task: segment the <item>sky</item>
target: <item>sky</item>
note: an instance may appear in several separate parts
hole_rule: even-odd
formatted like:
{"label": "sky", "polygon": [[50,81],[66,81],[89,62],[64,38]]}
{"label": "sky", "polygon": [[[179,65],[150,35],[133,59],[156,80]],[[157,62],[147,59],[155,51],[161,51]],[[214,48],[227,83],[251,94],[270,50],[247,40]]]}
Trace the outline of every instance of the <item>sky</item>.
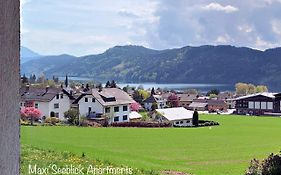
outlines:
{"label": "sky", "polygon": [[109,48],[119,45],[141,45],[150,48],[159,50],[186,46],[215,45],[233,45],[239,47],[249,47],[261,50],[281,46],[281,0],[167,0],[21,0],[21,45],[25,46],[43,55],[68,54],[79,56],[102,53]]}

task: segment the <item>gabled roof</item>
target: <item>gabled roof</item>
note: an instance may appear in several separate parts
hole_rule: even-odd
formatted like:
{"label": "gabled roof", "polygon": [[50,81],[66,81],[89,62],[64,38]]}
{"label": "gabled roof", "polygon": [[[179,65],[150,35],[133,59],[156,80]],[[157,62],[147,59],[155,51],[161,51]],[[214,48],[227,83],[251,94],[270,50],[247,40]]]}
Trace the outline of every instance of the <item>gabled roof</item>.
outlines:
{"label": "gabled roof", "polygon": [[226,105],[225,101],[223,100],[208,99],[194,99],[193,102],[201,103],[205,103],[209,105]]}
{"label": "gabled roof", "polygon": [[251,97],[262,96],[274,99],[276,94],[277,93],[262,92],[264,93],[258,93],[244,96],[240,97],[239,97],[233,100],[239,100],[246,99]]}
{"label": "gabled roof", "polygon": [[193,111],[188,110],[183,107],[179,107],[175,108],[170,108],[160,109],[156,109],[157,112],[168,120],[171,121],[181,120],[186,119],[192,119],[193,117]]}
{"label": "gabled roof", "polygon": [[189,107],[194,108],[203,108],[207,106],[208,104],[208,103],[194,102],[192,102],[189,106]]}
{"label": "gabled roof", "polygon": [[197,95],[193,94],[177,94],[177,95],[179,99],[179,101],[192,101],[197,98]]}
{"label": "gabled roof", "polygon": [[162,102],[163,100],[163,98],[159,95],[152,95],[150,96],[142,102],[146,103],[153,103]]}
{"label": "gabled roof", "polygon": [[103,88],[101,91],[97,88],[95,88],[81,94],[77,99],[76,99],[74,103],[78,103],[80,99],[87,95],[92,95],[101,105],[106,106],[119,105],[126,104],[130,104],[135,102],[127,93],[120,89],[116,88]]}
{"label": "gabled roof", "polygon": [[48,102],[52,100],[56,95],[62,92],[67,95],[70,99],[74,99],[73,98],[68,92],[61,88],[50,88],[32,87],[22,87],[21,89],[20,87],[20,92],[21,100],[26,101],[33,101]]}

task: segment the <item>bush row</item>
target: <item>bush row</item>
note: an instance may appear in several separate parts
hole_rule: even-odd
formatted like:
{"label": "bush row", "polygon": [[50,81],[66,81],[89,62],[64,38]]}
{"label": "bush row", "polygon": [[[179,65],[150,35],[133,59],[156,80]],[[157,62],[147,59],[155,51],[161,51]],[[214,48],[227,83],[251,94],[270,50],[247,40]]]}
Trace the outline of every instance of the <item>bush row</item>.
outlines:
{"label": "bush row", "polygon": [[166,122],[162,123],[154,122],[150,122],[138,121],[136,122],[115,122],[110,125],[110,126],[115,127],[146,127],[150,128],[159,127],[171,127],[172,125],[173,124]]}

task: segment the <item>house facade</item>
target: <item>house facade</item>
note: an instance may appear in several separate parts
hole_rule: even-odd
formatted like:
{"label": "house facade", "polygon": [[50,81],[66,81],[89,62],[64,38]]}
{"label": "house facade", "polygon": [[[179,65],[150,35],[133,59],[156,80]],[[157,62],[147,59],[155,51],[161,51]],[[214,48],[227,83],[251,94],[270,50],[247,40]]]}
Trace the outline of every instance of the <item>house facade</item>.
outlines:
{"label": "house facade", "polygon": [[20,90],[21,99],[20,106],[21,108],[28,107],[34,107],[38,109],[41,113],[41,118],[45,118],[49,117],[53,115],[61,120],[65,120],[64,116],[64,112],[68,111],[70,109],[72,101],[74,100],[70,93],[68,93],[65,89],[61,88],[48,88],[50,87],[43,88],[33,87],[25,86],[27,87],[22,87]]}
{"label": "house facade", "polygon": [[157,109],[156,110],[152,116],[154,120],[158,121],[159,122],[169,122],[174,126],[184,127],[185,126],[192,126],[193,111],[188,110],[183,107],[177,107],[173,108]]}
{"label": "house facade", "polygon": [[130,104],[134,103],[135,102],[127,93],[120,89],[116,88],[103,88],[101,89],[92,89],[88,91],[83,93],[80,97],[76,99],[74,103],[77,103],[78,105],[80,115],[89,118],[103,118],[105,117],[109,119],[109,123],[116,122],[130,121],[129,120],[130,108]]}
{"label": "house facade", "polygon": [[237,114],[246,115],[281,115],[281,93],[277,94],[273,93],[257,93],[259,94],[254,94],[237,98],[235,99],[236,103],[235,105],[236,111]]}
{"label": "house facade", "polygon": [[150,96],[146,99],[143,101],[144,107],[146,110],[151,111],[152,109],[153,104],[156,104],[157,105],[157,109],[162,109],[167,107],[167,100],[165,99],[160,95],[152,95]]}
{"label": "house facade", "polygon": [[227,111],[227,104],[224,100],[208,99],[194,99],[192,103],[189,105],[188,109],[193,110],[197,109],[199,111],[207,111],[212,112],[223,111]]}

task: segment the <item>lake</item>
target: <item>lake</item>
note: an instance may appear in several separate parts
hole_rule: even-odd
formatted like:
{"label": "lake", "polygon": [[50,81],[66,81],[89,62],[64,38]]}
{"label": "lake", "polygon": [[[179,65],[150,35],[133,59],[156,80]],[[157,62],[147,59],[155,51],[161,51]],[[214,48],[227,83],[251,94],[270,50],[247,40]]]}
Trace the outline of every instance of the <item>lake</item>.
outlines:
{"label": "lake", "polygon": [[[195,89],[205,92],[212,89],[218,89],[221,91],[234,91],[234,85],[220,84],[213,84],[205,83],[207,84],[189,83],[170,83],[172,84],[166,83],[118,83],[117,81],[117,87],[118,85],[121,89],[122,88],[128,85],[131,87],[137,87],[141,86],[145,89],[150,89],[154,87],[156,89],[158,88],[172,90],[178,90]],[[93,81],[93,79],[85,77],[69,77],[68,76],[69,80],[80,81]],[[59,77],[60,80],[64,80],[66,78],[64,77]],[[101,84],[104,86],[105,84],[106,83]]]}

